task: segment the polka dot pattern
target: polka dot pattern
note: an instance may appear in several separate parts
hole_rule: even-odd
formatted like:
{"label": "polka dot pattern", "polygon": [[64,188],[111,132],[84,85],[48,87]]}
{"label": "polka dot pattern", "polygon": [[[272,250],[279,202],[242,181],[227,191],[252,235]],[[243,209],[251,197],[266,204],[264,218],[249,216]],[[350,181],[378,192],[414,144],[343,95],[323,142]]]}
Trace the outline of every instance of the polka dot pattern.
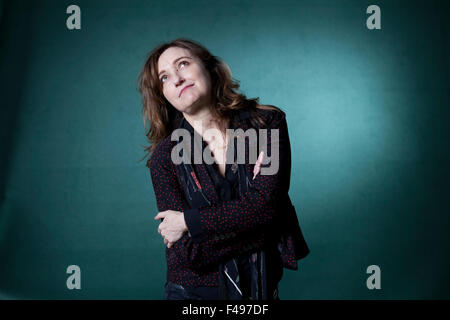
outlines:
{"label": "polka dot pattern", "polygon": [[[262,249],[268,239],[267,230],[277,234],[281,234],[283,240],[278,246],[283,266],[290,269],[297,269],[297,261],[299,256],[304,254],[305,249],[300,253],[298,246],[299,235],[284,234],[275,226],[285,224],[285,215],[280,207],[288,195],[291,163],[290,146],[286,120],[284,112],[274,111],[266,111],[262,113],[268,125],[267,153],[270,157],[271,133],[270,129],[279,129],[279,146],[280,166],[278,172],[272,175],[264,175],[258,174],[255,179],[249,181],[250,186],[239,199],[226,201],[219,201],[213,183],[208,174],[204,164],[194,164],[200,182],[206,195],[211,201],[211,205],[200,208],[196,211],[198,215],[205,241],[196,244],[187,233],[170,248],[166,248],[167,272],[167,280],[184,286],[218,286],[218,264],[227,260],[241,253]],[[156,197],[158,212],[168,210],[184,211],[190,208],[186,200],[181,183],[177,175],[177,170],[171,160],[171,151],[176,144],[169,135],[157,146],[147,164],[149,168]],[[246,165],[248,176],[253,177],[253,164],[249,164],[248,139],[246,145]],[[240,126],[244,131],[250,127],[250,121],[246,120]]]}

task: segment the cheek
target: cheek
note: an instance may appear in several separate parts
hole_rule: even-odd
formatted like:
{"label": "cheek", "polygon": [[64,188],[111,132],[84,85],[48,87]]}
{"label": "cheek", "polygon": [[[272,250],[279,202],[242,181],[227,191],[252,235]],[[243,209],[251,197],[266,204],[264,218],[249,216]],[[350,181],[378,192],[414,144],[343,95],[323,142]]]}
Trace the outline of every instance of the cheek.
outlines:
{"label": "cheek", "polygon": [[196,79],[200,81],[205,84],[209,81],[208,79],[208,75],[205,70],[204,70],[200,68],[194,68],[196,69],[192,70],[192,76]]}
{"label": "cheek", "polygon": [[201,77],[203,85],[205,89],[209,89],[211,85],[209,77],[207,74],[204,74],[202,73]]}
{"label": "cheek", "polygon": [[172,92],[169,90],[165,88],[163,88],[163,91],[162,91],[165,98],[170,101],[171,100],[173,99],[173,92]]}
{"label": "cheek", "polygon": [[205,75],[201,73],[197,73],[195,76],[195,77],[198,87],[204,90],[208,88],[208,83],[209,81],[207,77],[205,77]]}

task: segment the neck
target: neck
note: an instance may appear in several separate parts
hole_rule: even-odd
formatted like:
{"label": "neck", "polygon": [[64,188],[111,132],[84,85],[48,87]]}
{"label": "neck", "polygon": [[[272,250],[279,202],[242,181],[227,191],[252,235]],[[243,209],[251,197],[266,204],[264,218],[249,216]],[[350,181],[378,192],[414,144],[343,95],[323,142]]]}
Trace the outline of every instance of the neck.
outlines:
{"label": "neck", "polygon": [[209,108],[205,107],[200,110],[195,114],[191,114],[183,113],[183,115],[189,123],[199,134],[203,136],[204,131],[213,128],[220,130],[220,125],[218,120],[214,118]]}

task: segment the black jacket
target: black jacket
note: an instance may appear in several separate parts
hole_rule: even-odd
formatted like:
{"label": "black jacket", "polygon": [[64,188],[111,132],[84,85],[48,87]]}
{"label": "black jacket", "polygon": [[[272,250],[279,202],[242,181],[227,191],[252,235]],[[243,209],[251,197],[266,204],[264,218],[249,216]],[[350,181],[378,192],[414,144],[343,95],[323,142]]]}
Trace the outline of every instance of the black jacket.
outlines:
{"label": "black jacket", "polygon": [[[256,298],[268,297],[264,290],[264,274],[265,256],[269,250],[273,256],[274,249],[283,267],[297,270],[297,260],[307,256],[309,250],[299,226],[295,210],[288,195],[291,163],[290,154],[290,146],[285,115],[282,111],[265,111],[259,111],[268,124],[267,129],[279,129],[280,145],[280,171],[272,176],[258,176],[252,180],[253,164],[249,164],[247,152],[246,163],[238,165],[239,186],[240,200],[220,203],[205,164],[186,164],[174,165],[170,159],[170,153],[177,142],[166,139],[155,150],[148,164],[151,172],[159,211],[170,209],[184,211],[186,222],[190,231],[189,235],[181,239],[170,249],[165,249],[168,263],[168,281],[186,285],[218,285],[232,289],[235,285],[225,282],[229,278],[223,271],[232,268],[234,258],[248,255],[249,259],[255,263],[252,268],[256,270]],[[241,128],[245,131],[250,128],[258,129],[250,119],[248,111],[238,111],[233,119],[233,128]],[[270,130],[268,130],[269,138],[267,143],[270,147]]]}

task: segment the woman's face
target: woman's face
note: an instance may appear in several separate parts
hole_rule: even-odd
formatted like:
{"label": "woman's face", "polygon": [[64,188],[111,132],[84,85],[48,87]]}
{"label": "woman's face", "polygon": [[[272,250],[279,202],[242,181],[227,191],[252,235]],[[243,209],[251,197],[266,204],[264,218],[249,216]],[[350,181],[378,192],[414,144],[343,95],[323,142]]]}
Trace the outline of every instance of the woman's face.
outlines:
{"label": "woman's face", "polygon": [[162,85],[164,96],[179,112],[190,114],[194,114],[202,108],[207,107],[210,102],[211,85],[210,76],[200,60],[191,54],[189,50],[177,47],[170,47],[162,53],[158,61],[158,69],[159,79]]}

